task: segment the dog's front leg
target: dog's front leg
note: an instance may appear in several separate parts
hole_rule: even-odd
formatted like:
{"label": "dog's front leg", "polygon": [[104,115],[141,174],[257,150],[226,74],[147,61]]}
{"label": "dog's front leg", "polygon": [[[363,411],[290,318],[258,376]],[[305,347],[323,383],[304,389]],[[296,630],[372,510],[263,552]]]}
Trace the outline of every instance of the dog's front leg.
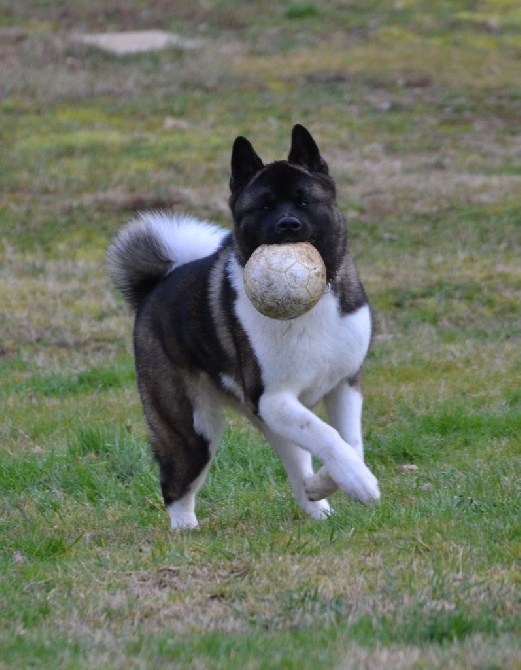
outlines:
{"label": "dog's front leg", "polygon": [[259,411],[262,418],[272,430],[302,447],[321,460],[330,475],[338,487],[349,496],[364,503],[368,503],[379,500],[380,495],[377,480],[351,445],[344,441],[336,430],[320,419],[300,403],[296,397],[286,392],[264,393],[259,402]]}
{"label": "dog's front leg", "polygon": [[296,501],[308,515],[316,519],[325,519],[331,510],[327,500],[321,499],[310,500],[304,483],[313,475],[313,467],[311,455],[308,450],[303,449],[271,429],[265,423],[260,426],[266,438],[283,462],[293,489]]}
{"label": "dog's front leg", "polygon": [[[324,399],[325,407],[330,424],[337,430],[344,441],[350,444],[363,461],[364,453],[361,423],[363,399],[362,394],[360,375],[350,380],[342,380]],[[326,467],[322,467],[318,472],[306,479],[305,484],[306,494],[310,500],[320,500],[333,494],[339,488],[329,473]]]}
{"label": "dog's front leg", "polygon": [[330,424],[336,428],[343,439],[350,444],[362,460],[364,457],[364,451],[361,424],[363,399],[359,375],[353,380],[343,380],[331,391],[324,397],[324,403]]}

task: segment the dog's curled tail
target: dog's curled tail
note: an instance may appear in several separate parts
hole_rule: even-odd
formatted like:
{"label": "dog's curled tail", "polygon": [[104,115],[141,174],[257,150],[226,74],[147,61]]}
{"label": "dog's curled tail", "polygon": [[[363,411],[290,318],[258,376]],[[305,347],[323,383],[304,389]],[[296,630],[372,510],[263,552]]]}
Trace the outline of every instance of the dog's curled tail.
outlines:
{"label": "dog's curled tail", "polygon": [[215,225],[182,215],[169,215],[157,212],[151,212],[142,214],[121,228],[108,248],[106,257],[109,275],[115,286],[133,309],[137,309],[142,300],[160,280],[175,268],[194,260],[208,256],[218,249],[228,232]]}

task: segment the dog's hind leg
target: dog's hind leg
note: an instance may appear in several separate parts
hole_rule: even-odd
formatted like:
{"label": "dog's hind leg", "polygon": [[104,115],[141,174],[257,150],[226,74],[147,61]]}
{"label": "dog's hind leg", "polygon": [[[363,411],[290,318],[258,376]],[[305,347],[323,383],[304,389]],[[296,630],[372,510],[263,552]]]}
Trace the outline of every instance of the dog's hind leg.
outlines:
{"label": "dog's hind leg", "polygon": [[325,519],[330,511],[330,507],[327,500],[310,500],[305,489],[305,481],[312,476],[313,472],[312,458],[310,453],[302,448],[279,435],[275,433],[264,424],[261,428],[267,440],[272,446],[283,462],[293,489],[295,498],[297,502],[310,517],[317,519]]}
{"label": "dog's hind leg", "polygon": [[161,487],[165,504],[170,517],[172,529],[194,528],[198,526],[195,510],[195,496],[205,480],[222,433],[223,423],[217,404],[208,391],[205,384],[196,384],[186,393],[179,380],[169,383],[163,378],[161,399],[154,395],[148,384],[141,383],[140,388],[151,434],[151,445],[153,453],[159,465]]}

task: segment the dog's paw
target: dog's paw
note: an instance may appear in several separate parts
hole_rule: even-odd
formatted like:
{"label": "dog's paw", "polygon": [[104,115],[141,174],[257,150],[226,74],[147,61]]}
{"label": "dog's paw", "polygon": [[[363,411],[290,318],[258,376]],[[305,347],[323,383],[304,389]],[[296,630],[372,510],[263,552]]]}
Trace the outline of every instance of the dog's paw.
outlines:
{"label": "dog's paw", "polygon": [[175,503],[169,507],[168,510],[170,518],[172,531],[176,531],[186,529],[191,529],[198,528],[199,526],[195,513],[184,510],[175,509]]}
{"label": "dog's paw", "polygon": [[338,481],[339,487],[350,497],[364,504],[377,503],[380,499],[380,492],[377,479],[362,461],[350,470],[347,477],[343,478],[342,482]]}
{"label": "dog's paw", "polygon": [[333,512],[329,504],[326,499],[316,500],[317,501],[306,500],[302,501],[301,505],[304,511],[313,519],[320,520],[324,520]]}
{"label": "dog's paw", "polygon": [[196,518],[190,519],[181,518],[177,517],[171,519],[171,529],[174,531],[189,529],[195,529],[199,527],[198,522]]}
{"label": "dog's paw", "polygon": [[376,503],[381,498],[377,479],[361,459],[355,459],[346,467],[334,469],[335,480],[324,466],[315,474],[307,478],[304,483],[305,492],[310,501],[319,500],[329,496],[340,488],[348,496],[364,504]]}
{"label": "dog's paw", "polygon": [[304,482],[304,490],[309,501],[320,501],[325,498],[326,498],[338,490],[338,485],[334,482],[326,468],[322,467],[318,472],[306,478]]}

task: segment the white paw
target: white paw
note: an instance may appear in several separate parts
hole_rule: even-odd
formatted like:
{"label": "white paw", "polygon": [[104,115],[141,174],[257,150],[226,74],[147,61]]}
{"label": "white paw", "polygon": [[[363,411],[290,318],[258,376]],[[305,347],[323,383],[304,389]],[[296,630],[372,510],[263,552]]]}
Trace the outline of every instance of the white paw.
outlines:
{"label": "white paw", "polygon": [[199,527],[199,525],[195,515],[192,515],[192,518],[182,518],[184,517],[171,518],[171,526],[172,530],[176,531],[186,529],[194,529]]}
{"label": "white paw", "polygon": [[322,467],[318,472],[306,478],[304,482],[304,487],[305,493],[309,501],[319,501],[329,496],[338,490],[338,485],[334,482],[326,468]]}
{"label": "white paw", "polygon": [[315,501],[307,500],[308,499],[301,501],[301,505],[304,511],[312,518],[318,520],[324,520],[330,515],[332,511],[329,504],[325,499]]}
{"label": "white paw", "polygon": [[304,485],[309,500],[315,500],[327,497],[340,488],[348,496],[365,504],[377,502],[380,498],[380,493],[377,479],[367,467],[362,460],[357,458],[352,460],[347,467],[330,469],[334,471],[334,480],[326,468],[322,468],[315,474],[306,479]]}
{"label": "white paw", "polygon": [[376,503],[380,498],[380,492],[377,479],[361,460],[352,466],[346,476],[341,477],[342,481],[336,479],[339,486],[348,496],[359,501],[364,504]]}
{"label": "white paw", "polygon": [[185,510],[176,509],[176,503],[172,503],[167,509],[170,517],[172,530],[176,531],[184,529],[197,528],[199,525],[195,513]]}

